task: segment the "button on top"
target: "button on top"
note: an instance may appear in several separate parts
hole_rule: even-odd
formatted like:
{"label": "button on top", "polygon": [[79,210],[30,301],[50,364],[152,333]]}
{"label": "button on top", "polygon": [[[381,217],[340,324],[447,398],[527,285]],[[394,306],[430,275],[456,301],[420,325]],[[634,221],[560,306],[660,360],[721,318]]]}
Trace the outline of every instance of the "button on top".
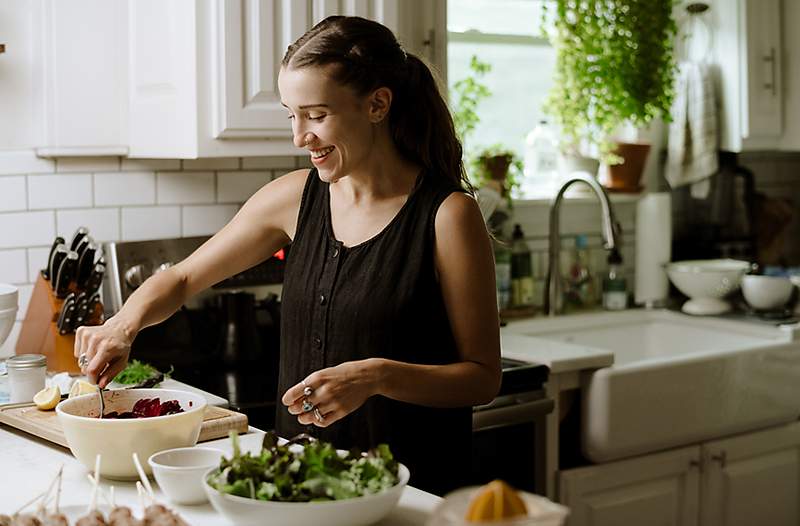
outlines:
{"label": "button on top", "polygon": [[332,256],[334,258],[338,257],[339,253],[339,248],[337,247],[333,249]]}
{"label": "button on top", "polygon": [[314,337],[313,342],[315,347],[319,349],[322,345],[322,340],[318,337]]}
{"label": "button on top", "polygon": [[325,305],[327,301],[327,299],[325,295],[321,293],[319,298],[320,300],[320,305]]}

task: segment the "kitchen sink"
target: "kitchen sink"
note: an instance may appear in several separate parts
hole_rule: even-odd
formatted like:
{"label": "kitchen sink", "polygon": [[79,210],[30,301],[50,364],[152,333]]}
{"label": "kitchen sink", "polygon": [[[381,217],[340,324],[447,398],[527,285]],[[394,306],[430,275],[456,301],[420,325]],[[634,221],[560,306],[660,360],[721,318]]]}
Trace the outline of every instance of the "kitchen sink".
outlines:
{"label": "kitchen sink", "polygon": [[614,353],[614,365],[586,372],[581,379],[582,405],[582,444],[584,453],[591,461],[602,462],[748,431],[798,419],[800,411],[800,335],[798,328],[716,318],[695,317],[669,311],[630,310],[616,313],[596,313],[536,319],[508,324],[507,332],[547,340],[549,345],[556,342]]}

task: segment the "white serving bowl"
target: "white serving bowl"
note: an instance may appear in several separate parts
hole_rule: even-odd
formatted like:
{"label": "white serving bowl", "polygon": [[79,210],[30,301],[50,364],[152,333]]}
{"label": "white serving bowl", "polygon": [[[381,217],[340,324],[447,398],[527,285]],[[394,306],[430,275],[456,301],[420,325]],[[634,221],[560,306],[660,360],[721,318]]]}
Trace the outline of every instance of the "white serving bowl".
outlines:
{"label": "white serving bowl", "polygon": [[203,487],[214,509],[226,518],[229,522],[238,526],[262,525],[266,523],[287,526],[323,525],[328,526],[362,526],[372,524],[380,520],[390,513],[396,505],[409,479],[409,470],[400,463],[398,473],[399,482],[387,490],[380,493],[340,500],[317,502],[286,502],[264,501],[231,495],[219,491],[208,484],[208,476],[218,468],[212,468],[203,477]]}
{"label": "white serving bowl", "polygon": [[158,485],[170,501],[177,504],[199,504],[207,502],[208,498],[203,487],[203,476],[211,469],[219,466],[223,452],[217,449],[206,447],[182,447],[161,451],[150,456],[148,461]]}
{"label": "white serving bowl", "polygon": [[17,287],[8,284],[0,283],[0,345],[3,344],[10,333],[14,325],[18,308],[18,291]]}
{"label": "white serving bowl", "polygon": [[683,311],[689,314],[702,315],[712,315],[727,312],[731,308],[729,303],[722,299],[738,289],[742,278],[752,266],[749,262],[729,259],[715,259],[713,260],[693,260],[674,262],[665,265],[666,272],[671,282],[684,294],[690,298],[682,307]]}
{"label": "white serving bowl", "polygon": [[56,407],[56,412],[68,444],[74,456],[90,470],[94,470],[96,455],[101,454],[100,476],[109,478],[127,480],[137,479],[138,475],[131,453],[137,453],[144,470],[148,474],[152,471],[146,460],[157,451],[196,444],[200,431],[207,402],[203,396],[185,391],[162,389],[119,389],[104,392],[105,411],[130,411],[137,400],[145,398],[159,398],[162,403],[168,400],[177,400],[184,412],[165,416],[133,419],[98,419],[99,405],[98,393],[87,394],[62,401]]}
{"label": "white serving bowl", "polygon": [[789,277],[780,276],[747,275],[742,278],[741,288],[744,298],[748,305],[756,310],[765,311],[774,311],[785,307],[790,299],[795,287]]}

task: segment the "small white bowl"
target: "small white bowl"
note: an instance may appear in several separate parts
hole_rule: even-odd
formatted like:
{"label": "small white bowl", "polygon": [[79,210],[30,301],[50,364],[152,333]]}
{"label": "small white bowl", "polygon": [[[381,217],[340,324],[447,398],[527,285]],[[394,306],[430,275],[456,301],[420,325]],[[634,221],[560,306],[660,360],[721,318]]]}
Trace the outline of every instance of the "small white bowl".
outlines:
{"label": "small white bowl", "polygon": [[211,469],[219,466],[223,451],[207,447],[181,447],[162,451],[154,454],[148,459],[148,463],[159,486],[169,500],[174,503],[191,505],[207,502],[208,498],[203,487],[203,475]]}
{"label": "small white bowl", "polygon": [[2,283],[0,283],[0,311],[8,309],[12,309],[16,310],[18,305],[18,288],[13,285]]}
{"label": "small white bowl", "polygon": [[774,311],[785,307],[791,297],[794,287],[792,282],[789,277],[775,276],[751,275],[747,275],[742,278],[741,288],[744,298],[748,305],[756,310],[763,311]]}
{"label": "small white bowl", "polygon": [[203,486],[214,509],[236,526],[255,526],[269,523],[284,526],[305,526],[318,524],[328,526],[363,526],[376,523],[390,513],[397,504],[409,479],[410,473],[404,465],[400,464],[398,472],[399,482],[383,492],[341,500],[314,502],[287,502],[265,501],[237,496],[221,492],[208,484],[207,479],[217,468],[213,468],[203,475]]}

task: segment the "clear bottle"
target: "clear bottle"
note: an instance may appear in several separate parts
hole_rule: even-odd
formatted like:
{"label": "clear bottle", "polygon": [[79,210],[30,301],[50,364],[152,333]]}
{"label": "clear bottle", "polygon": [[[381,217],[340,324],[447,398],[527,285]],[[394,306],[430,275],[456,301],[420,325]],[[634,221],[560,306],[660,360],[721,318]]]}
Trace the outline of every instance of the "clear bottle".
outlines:
{"label": "clear bottle", "polygon": [[558,147],[555,133],[544,118],[526,137],[523,164],[524,177],[520,189],[523,197],[534,195],[537,190],[542,191],[542,187],[554,184],[558,177]]}
{"label": "clear bottle", "polygon": [[534,285],[531,256],[531,252],[524,238],[524,234],[520,224],[515,224],[512,235],[512,244],[511,248],[512,258],[511,268],[512,290],[512,305],[515,307],[526,307],[534,305]]}
{"label": "clear bottle", "polygon": [[498,309],[503,310],[511,307],[512,281],[512,255],[511,250],[507,243],[496,237],[493,242],[494,247],[495,271]]}
{"label": "clear bottle", "polygon": [[585,235],[577,235],[575,239],[575,249],[572,260],[565,281],[566,282],[565,293],[566,304],[571,307],[577,309],[590,308],[595,306],[597,297],[596,295],[594,278],[591,271],[589,263],[590,262],[587,239]]}
{"label": "clear bottle", "polygon": [[603,292],[602,301],[603,307],[608,310],[623,310],[627,308],[628,298],[627,284],[626,279],[621,271],[622,257],[617,249],[613,249],[607,258],[608,265],[608,269],[607,273],[604,277],[602,287]]}

